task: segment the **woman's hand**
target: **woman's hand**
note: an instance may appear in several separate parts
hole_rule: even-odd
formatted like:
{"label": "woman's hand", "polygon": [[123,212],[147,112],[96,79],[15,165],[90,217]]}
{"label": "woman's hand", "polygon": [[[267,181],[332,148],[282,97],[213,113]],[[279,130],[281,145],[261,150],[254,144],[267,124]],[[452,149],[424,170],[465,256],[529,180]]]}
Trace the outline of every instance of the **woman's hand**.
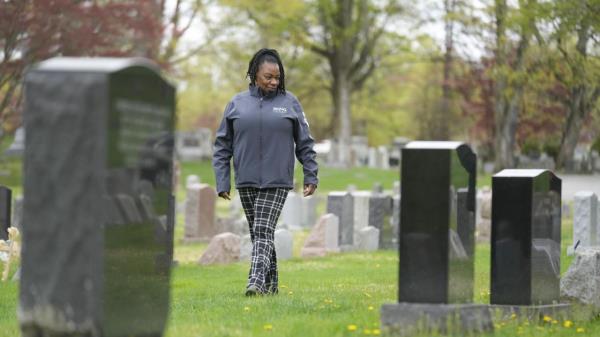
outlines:
{"label": "woman's hand", "polygon": [[306,197],[312,195],[315,191],[317,187],[316,185],[312,184],[307,184],[303,186],[305,187],[304,188],[303,193],[304,197]]}
{"label": "woman's hand", "polygon": [[231,200],[229,192],[221,192],[217,195],[220,197],[227,200]]}

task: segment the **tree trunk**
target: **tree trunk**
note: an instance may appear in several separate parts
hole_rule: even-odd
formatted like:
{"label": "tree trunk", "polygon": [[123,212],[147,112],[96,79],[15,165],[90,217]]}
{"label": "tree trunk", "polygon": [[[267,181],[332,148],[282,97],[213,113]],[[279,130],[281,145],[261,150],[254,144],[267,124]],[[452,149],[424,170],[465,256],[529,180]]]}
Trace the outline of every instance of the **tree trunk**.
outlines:
{"label": "tree trunk", "polygon": [[584,85],[575,87],[571,91],[570,100],[568,108],[568,112],[567,121],[564,127],[557,161],[557,168],[564,168],[572,160],[574,152],[578,142],[580,131],[582,129],[583,123],[589,112],[590,111],[586,111],[584,102],[586,93],[586,89]]}
{"label": "tree trunk", "polygon": [[350,149],[352,132],[351,125],[351,114],[350,97],[351,93],[350,86],[346,73],[340,72],[334,82],[334,108],[337,112],[339,118],[338,139],[339,144],[338,161],[343,167],[351,167],[350,156]]}
{"label": "tree trunk", "polygon": [[454,20],[451,16],[454,11],[456,0],[444,0],[445,15],[445,51],[443,67],[442,99],[440,111],[436,119],[438,122],[437,133],[436,138],[440,140],[448,140],[450,137],[449,123],[451,112],[451,83],[450,85],[451,70],[453,58],[453,32]]}
{"label": "tree trunk", "polygon": [[[506,17],[507,9],[506,0],[496,0],[496,18],[497,22],[496,31],[497,44],[496,59],[495,106],[495,142],[495,170],[498,171],[505,168],[514,168],[516,164],[514,152],[516,132],[526,83],[527,76],[514,76],[518,78],[509,82],[509,73],[522,74],[526,72],[525,56],[529,47],[529,43],[533,29],[531,22],[521,26],[521,36],[516,51],[514,62],[510,63],[507,56],[508,44],[506,40]],[[528,6],[534,5],[535,0],[527,2]]]}
{"label": "tree trunk", "polygon": [[507,80],[506,69],[507,65],[506,28],[506,22],[505,24],[507,9],[506,0],[495,0],[495,7],[496,29],[496,48],[495,52],[496,70],[494,93],[495,98],[494,109],[494,115],[495,127],[494,138],[495,170],[498,171],[513,164],[510,131],[506,122],[508,118],[506,113],[507,102],[506,98]]}
{"label": "tree trunk", "polygon": [[589,22],[583,19],[581,25],[577,32],[578,38],[575,49],[579,60],[569,64],[573,73],[576,78],[574,80],[576,84],[571,86],[569,101],[567,108],[568,112],[567,121],[563,130],[559,152],[557,160],[557,168],[564,168],[572,159],[584,121],[588,118],[593,108],[598,97],[598,89],[594,90],[597,92],[592,93],[593,90],[585,80],[586,75],[587,47],[589,39]]}

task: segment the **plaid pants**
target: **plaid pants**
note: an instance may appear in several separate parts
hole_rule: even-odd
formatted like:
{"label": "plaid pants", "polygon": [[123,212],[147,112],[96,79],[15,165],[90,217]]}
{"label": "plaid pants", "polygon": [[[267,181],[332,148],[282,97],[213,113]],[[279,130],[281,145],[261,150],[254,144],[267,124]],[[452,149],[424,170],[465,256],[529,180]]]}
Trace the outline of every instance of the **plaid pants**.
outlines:
{"label": "plaid pants", "polygon": [[262,189],[249,187],[251,188],[240,188],[239,191],[241,201],[249,225],[249,229],[252,243],[251,265],[248,280],[248,286],[255,285],[261,293],[269,293],[274,294],[278,292],[278,281],[277,262],[274,241],[274,234],[277,221],[279,217],[288,193],[288,189],[284,188],[268,188]]}

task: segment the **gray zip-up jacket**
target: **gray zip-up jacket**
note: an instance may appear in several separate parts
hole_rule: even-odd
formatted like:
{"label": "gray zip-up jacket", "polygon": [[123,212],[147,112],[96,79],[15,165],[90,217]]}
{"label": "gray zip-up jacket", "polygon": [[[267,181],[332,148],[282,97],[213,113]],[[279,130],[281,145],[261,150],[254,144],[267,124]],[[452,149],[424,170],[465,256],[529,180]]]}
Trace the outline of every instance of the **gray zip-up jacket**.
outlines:
{"label": "gray zip-up jacket", "polygon": [[230,191],[230,161],[233,156],[236,188],[248,187],[265,188],[281,187],[286,188],[293,188],[294,154],[303,166],[304,184],[318,184],[316,154],[313,149],[314,141],[309,132],[309,127],[302,108],[296,97],[289,92],[262,96],[256,86],[251,85],[248,91],[237,94],[225,108],[224,115],[217,132],[214,146],[213,163],[218,193]]}

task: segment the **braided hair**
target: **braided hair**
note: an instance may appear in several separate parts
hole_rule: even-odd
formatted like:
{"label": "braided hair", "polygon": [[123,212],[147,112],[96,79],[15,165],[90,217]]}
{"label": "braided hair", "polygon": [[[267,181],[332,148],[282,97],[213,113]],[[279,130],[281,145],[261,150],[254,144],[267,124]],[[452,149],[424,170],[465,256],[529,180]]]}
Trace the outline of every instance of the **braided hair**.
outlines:
{"label": "braided hair", "polygon": [[251,85],[255,84],[257,72],[258,72],[260,65],[267,62],[270,63],[278,64],[280,73],[280,77],[278,86],[277,91],[279,93],[285,94],[285,79],[284,68],[280,57],[278,53],[275,49],[271,49],[263,48],[256,52],[250,61],[249,64],[246,77],[250,77],[250,83]]}

